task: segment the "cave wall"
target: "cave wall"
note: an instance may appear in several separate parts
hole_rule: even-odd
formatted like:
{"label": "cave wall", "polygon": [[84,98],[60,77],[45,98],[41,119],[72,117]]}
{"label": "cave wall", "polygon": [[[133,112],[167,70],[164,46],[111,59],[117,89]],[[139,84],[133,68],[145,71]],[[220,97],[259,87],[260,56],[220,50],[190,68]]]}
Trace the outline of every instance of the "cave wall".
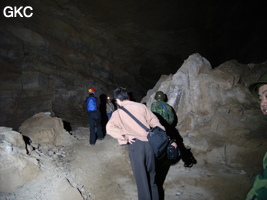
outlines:
{"label": "cave wall", "polygon": [[[1,10],[6,6],[32,6],[34,15],[30,18],[17,17],[5,18],[1,12],[0,19],[1,26],[0,33],[0,107],[1,111],[0,124],[10,126],[16,130],[23,121],[36,113],[49,111],[55,115],[73,124],[86,125],[85,115],[82,105],[89,87],[96,87],[98,96],[104,94],[111,95],[115,87],[122,85],[132,92],[136,100],[141,100],[147,90],[153,87],[155,83],[162,74],[175,73],[186,58],[193,53],[198,52],[209,60],[215,67],[226,60],[233,58],[246,62],[261,62],[267,54],[265,46],[266,42],[265,31],[261,28],[264,21],[264,12],[260,12],[263,7],[260,0],[256,3],[240,2],[227,3],[223,1],[219,2],[175,1],[125,1],[119,0],[111,2],[105,0],[91,1],[78,0],[70,1],[62,0],[52,1],[14,0],[8,1],[4,0],[0,2]],[[248,16],[248,12],[253,14]]]}
{"label": "cave wall", "polygon": [[55,115],[73,123],[86,124],[85,114],[82,105],[87,95],[87,90],[90,86],[96,88],[98,96],[103,93],[110,95],[115,87],[122,84],[130,89],[134,85],[135,90],[142,92],[142,88],[136,79],[135,75],[135,71],[139,71],[130,63],[128,64],[129,57],[119,55],[120,53],[125,54],[131,53],[133,47],[127,48],[128,44],[122,45],[113,39],[114,35],[105,33],[104,28],[81,17],[82,13],[78,10],[70,14],[68,8],[62,8],[57,3],[45,2],[40,5],[32,2],[28,2],[35,8],[34,18],[30,19],[24,19],[20,18],[12,19],[5,19],[2,22],[3,28],[0,35],[1,39],[1,112],[6,114],[1,115],[1,124],[18,128],[19,124],[29,117],[40,111],[44,112],[49,111]]}

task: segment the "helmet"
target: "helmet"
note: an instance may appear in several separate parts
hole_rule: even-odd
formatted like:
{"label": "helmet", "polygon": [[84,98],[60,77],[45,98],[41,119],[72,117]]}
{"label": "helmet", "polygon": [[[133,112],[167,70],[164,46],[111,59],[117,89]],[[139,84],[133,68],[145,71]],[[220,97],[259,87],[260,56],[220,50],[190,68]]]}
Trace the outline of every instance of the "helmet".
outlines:
{"label": "helmet", "polygon": [[94,88],[89,88],[88,91],[88,93],[92,93],[96,92],[96,89]]}
{"label": "helmet", "polygon": [[260,79],[256,82],[251,84],[249,87],[250,92],[256,97],[258,97],[258,91],[259,87],[261,87],[263,85],[267,84],[267,73],[266,73],[262,75]]}
{"label": "helmet", "polygon": [[155,100],[160,101],[164,101],[165,99],[165,95],[162,91],[158,91],[155,95]]}

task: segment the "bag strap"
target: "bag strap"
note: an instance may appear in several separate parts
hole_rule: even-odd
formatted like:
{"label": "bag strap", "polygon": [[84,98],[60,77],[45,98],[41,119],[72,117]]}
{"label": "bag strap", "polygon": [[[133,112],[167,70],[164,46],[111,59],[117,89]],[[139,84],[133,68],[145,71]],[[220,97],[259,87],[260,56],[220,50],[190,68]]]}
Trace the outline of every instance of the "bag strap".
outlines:
{"label": "bag strap", "polygon": [[141,122],[133,115],[132,116],[132,112],[131,114],[127,109],[123,107],[118,107],[124,111],[133,119],[144,129],[146,130],[144,131],[149,131],[149,128],[148,128]]}

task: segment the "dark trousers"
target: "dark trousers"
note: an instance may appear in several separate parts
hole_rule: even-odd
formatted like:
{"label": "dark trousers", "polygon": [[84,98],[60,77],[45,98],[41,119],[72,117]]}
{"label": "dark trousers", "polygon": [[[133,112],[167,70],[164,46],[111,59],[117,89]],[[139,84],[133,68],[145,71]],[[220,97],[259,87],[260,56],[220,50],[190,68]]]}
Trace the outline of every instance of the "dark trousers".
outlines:
{"label": "dark trousers", "polygon": [[159,196],[159,200],[164,200],[164,195],[165,197],[163,185],[165,181],[167,175],[171,165],[173,164],[173,161],[168,159],[167,156],[164,156],[162,159],[158,160],[156,160],[156,183],[158,188]]}
{"label": "dark trousers", "polygon": [[91,144],[95,144],[97,138],[99,139],[103,139],[103,136],[101,122],[101,116],[99,111],[97,109],[96,111],[92,111],[88,112],[87,113],[88,122],[90,127],[90,136],[89,143]]}
{"label": "dark trousers", "polygon": [[138,200],[159,200],[159,196],[157,186],[155,180],[156,176],[156,172],[155,157],[151,147],[149,143],[138,140],[137,140],[132,144],[130,144],[129,149],[129,154],[133,172],[136,181],[138,193]]}

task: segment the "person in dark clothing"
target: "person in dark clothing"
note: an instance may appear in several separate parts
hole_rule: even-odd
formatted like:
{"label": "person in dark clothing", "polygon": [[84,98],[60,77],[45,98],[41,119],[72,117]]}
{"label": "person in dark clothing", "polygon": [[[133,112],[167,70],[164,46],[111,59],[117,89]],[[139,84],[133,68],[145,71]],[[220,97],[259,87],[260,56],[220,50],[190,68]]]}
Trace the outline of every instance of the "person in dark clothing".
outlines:
{"label": "person in dark clothing", "polygon": [[[160,122],[165,128],[167,135],[174,141],[173,144],[178,149],[175,138],[173,136],[173,127],[174,129],[176,128],[171,125],[175,124],[175,115],[173,109],[170,105],[165,102],[166,96],[162,91],[158,91],[155,95],[154,99],[155,98],[156,102],[152,103],[151,107],[151,111],[157,116]],[[159,199],[162,200],[164,199],[164,192],[163,185],[168,172],[171,165],[174,161],[168,159],[166,155],[162,158],[163,159],[157,160],[156,165],[157,170],[156,171],[156,182],[158,187],[159,195]]]}
{"label": "person in dark clothing", "polygon": [[87,111],[87,117],[90,129],[90,134],[89,141],[90,145],[95,145],[97,139],[100,140],[104,139],[103,138],[103,135],[101,121],[101,117],[99,109],[99,102],[98,98],[95,97],[95,92],[97,91],[93,88],[89,88],[88,90],[89,96],[85,101],[85,103]]}
{"label": "person in dark clothing", "polygon": [[162,159],[157,160],[156,165],[156,183],[158,187],[159,195],[159,200],[164,200],[164,190],[163,185],[166,177],[169,170],[170,166],[176,163],[181,159],[184,161],[184,167],[191,167],[197,163],[190,150],[190,149],[185,148],[184,143],[183,145],[183,140],[175,126],[176,126],[177,122],[177,117],[175,112],[173,108],[166,102],[167,96],[162,91],[158,91],[155,95],[156,102],[152,103],[151,107],[151,111],[157,116],[160,122],[165,128],[167,134],[171,140],[171,144],[176,148],[177,155],[181,155],[174,159],[169,159],[166,154]]}

